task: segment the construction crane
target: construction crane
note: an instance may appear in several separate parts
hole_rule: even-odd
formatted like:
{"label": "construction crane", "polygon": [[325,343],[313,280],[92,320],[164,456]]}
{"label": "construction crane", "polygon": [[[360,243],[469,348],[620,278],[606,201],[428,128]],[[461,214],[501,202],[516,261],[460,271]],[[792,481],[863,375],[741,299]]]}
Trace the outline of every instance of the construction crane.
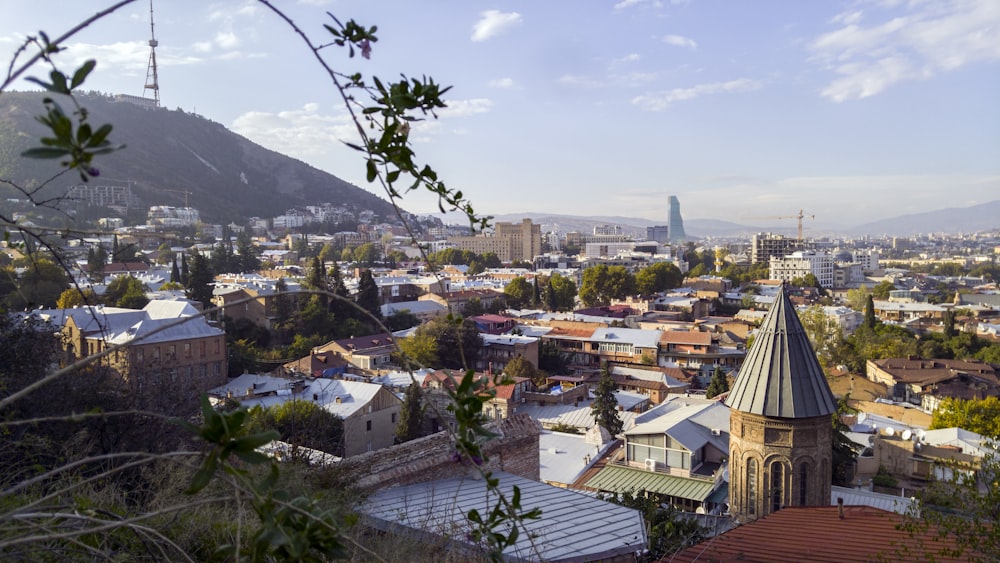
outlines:
{"label": "construction crane", "polygon": [[797,227],[798,241],[803,242],[803,219],[807,218],[815,220],[815,214],[806,215],[802,209],[800,209],[798,215],[782,216],[769,216],[747,217],[749,219],[797,219],[798,222]]}
{"label": "construction crane", "polygon": [[184,195],[185,208],[189,208],[188,201],[188,196],[194,193],[187,190],[180,190],[172,189],[160,188],[160,190],[165,191],[177,193],[183,193]]}

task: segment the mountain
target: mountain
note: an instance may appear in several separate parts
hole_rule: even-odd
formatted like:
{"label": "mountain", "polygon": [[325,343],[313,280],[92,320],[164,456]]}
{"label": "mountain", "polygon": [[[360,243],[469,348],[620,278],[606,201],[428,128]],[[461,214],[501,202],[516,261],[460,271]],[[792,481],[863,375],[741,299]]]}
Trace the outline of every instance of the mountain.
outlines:
{"label": "mountain", "polygon": [[948,208],[922,213],[905,215],[859,225],[850,229],[851,234],[864,235],[886,235],[909,236],[921,233],[942,233],[955,234],[1000,229],[1000,199],[990,202],[962,208]]}
{"label": "mountain", "polygon": [[[116,144],[126,144],[126,149],[98,157],[96,163],[101,176],[90,181],[91,185],[125,185],[129,179],[139,208],[155,205],[184,206],[186,190],[190,206],[199,209],[204,220],[211,223],[240,222],[251,216],[271,217],[296,206],[330,203],[356,209],[370,209],[383,218],[394,216],[390,203],[373,194],[305,163],[264,148],[201,116],[163,108],[148,109],[131,103],[115,101],[112,97],[94,93],[79,96],[80,104],[87,108],[93,127],[109,122],[115,126],[109,138]],[[44,113],[40,93],[11,92],[0,95],[0,177],[25,186],[36,186],[59,171],[57,161],[27,159],[19,156],[22,151],[36,144],[45,131],[33,117]],[[78,174],[67,172],[43,188],[40,195],[54,197],[64,194],[69,187],[81,183]],[[0,197],[16,197],[10,188],[2,187]],[[67,113],[72,108],[70,101],[59,102]]]}

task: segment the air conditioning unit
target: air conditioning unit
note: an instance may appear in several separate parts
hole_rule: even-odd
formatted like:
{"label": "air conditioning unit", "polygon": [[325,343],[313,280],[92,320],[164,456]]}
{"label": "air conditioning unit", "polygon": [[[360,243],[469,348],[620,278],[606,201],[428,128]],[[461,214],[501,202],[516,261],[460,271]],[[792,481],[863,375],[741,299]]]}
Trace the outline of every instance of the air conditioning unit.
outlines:
{"label": "air conditioning unit", "polygon": [[711,429],[712,436],[721,436],[721,429],[715,428]]}
{"label": "air conditioning unit", "polygon": [[644,462],[645,469],[649,470],[650,471],[656,471],[658,463],[657,460],[651,459],[646,459]]}

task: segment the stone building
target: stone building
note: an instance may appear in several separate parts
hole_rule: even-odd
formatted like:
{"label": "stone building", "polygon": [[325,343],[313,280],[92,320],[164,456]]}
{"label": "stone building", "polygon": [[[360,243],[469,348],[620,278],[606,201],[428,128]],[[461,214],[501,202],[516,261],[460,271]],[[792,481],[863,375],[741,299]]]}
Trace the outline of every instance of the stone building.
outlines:
{"label": "stone building", "polygon": [[726,402],[731,409],[730,424],[730,512],[739,521],[755,520],[787,506],[827,506],[831,497],[832,450],[832,430],[831,417],[836,410],[836,403],[817,358],[783,285],[772,307],[765,318]]}

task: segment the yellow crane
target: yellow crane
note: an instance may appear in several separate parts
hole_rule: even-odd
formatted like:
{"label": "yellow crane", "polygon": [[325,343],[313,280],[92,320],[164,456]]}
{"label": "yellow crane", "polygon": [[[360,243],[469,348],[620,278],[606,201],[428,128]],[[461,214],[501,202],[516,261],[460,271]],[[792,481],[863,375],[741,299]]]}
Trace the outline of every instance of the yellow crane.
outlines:
{"label": "yellow crane", "polygon": [[815,214],[806,215],[801,208],[797,215],[768,216],[748,217],[748,219],[797,219],[797,227],[798,241],[803,241],[803,219],[807,218],[815,220]]}
{"label": "yellow crane", "polygon": [[170,192],[179,193],[183,193],[184,195],[185,208],[189,207],[188,202],[188,196],[194,193],[187,190],[180,190],[172,189],[160,188],[160,190]]}

